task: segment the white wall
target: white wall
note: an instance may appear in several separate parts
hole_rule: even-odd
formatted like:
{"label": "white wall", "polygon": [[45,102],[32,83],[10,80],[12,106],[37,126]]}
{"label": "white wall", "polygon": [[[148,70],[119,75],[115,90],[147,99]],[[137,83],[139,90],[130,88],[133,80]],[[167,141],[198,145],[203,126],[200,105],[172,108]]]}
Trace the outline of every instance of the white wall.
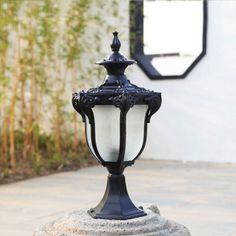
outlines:
{"label": "white wall", "polygon": [[207,44],[207,54],[190,73],[185,79],[158,81],[150,81],[137,66],[133,67],[127,74],[132,82],[138,85],[158,91],[162,92],[163,103],[161,108],[155,116],[153,117],[149,126],[148,138],[146,148],[141,157],[145,158],[201,161],[228,162],[236,162],[236,1],[208,1],[208,21]]}

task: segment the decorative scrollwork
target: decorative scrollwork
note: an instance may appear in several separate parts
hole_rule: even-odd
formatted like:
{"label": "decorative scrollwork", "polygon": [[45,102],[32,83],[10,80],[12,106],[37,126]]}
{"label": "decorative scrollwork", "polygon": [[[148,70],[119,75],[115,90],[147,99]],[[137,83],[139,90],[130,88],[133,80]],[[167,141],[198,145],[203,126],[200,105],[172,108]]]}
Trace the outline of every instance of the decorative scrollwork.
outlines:
{"label": "decorative scrollwork", "polygon": [[77,93],[73,93],[72,96],[72,104],[74,108],[82,117],[83,122],[85,122],[85,115],[82,108],[80,101],[80,95]]}
{"label": "decorative scrollwork", "polygon": [[121,109],[122,111],[127,112],[128,112],[128,110],[132,107],[133,107],[136,102],[137,98],[136,97],[131,95],[127,93],[121,93],[123,94],[114,97],[110,97],[109,100],[112,101],[113,105]]}
{"label": "decorative scrollwork", "polygon": [[96,103],[99,99],[98,97],[91,96],[84,92],[81,92],[80,95],[80,100],[81,104],[85,107],[90,108],[94,107]]}
{"label": "decorative scrollwork", "polygon": [[158,111],[161,105],[162,100],[161,99],[161,94],[159,93],[153,92],[155,93],[153,93],[149,95],[144,98],[144,101],[147,102],[148,106],[148,111],[146,117],[146,122],[149,123],[150,121],[150,119],[153,114]]}
{"label": "decorative scrollwork", "polygon": [[73,106],[78,113],[82,116],[83,122],[85,122],[85,116],[86,114],[89,119],[90,123],[93,123],[93,117],[91,108],[95,106],[96,102],[98,102],[100,99],[97,97],[91,96],[86,93],[86,92],[83,91],[79,93],[73,93],[72,102]]}

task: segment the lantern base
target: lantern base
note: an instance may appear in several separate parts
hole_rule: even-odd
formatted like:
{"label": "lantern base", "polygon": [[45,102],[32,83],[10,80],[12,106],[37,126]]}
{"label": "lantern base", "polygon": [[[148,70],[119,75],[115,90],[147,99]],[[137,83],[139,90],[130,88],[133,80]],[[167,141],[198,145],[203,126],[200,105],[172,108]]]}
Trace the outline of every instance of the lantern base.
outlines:
{"label": "lantern base", "polygon": [[104,195],[101,201],[96,207],[91,209],[88,212],[91,217],[99,219],[122,220],[125,220],[138,217],[145,216],[146,214],[142,209],[142,207],[138,208],[134,205],[129,196],[127,191],[124,174],[120,175],[109,174],[108,176],[106,190]]}

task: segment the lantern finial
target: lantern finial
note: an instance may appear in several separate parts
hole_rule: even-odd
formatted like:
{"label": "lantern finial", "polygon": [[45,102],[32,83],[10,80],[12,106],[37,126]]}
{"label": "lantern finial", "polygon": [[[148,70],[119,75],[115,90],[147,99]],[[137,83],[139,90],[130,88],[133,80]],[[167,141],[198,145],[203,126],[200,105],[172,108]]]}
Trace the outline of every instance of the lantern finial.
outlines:
{"label": "lantern finial", "polygon": [[114,37],[111,45],[110,45],[113,52],[118,52],[121,46],[120,40],[119,40],[118,36],[118,32],[116,31],[114,32],[113,33]]}
{"label": "lantern finial", "polygon": [[102,60],[97,62],[97,64],[102,65],[106,68],[108,75],[124,75],[124,72],[127,66],[131,65],[137,62],[133,61],[135,60],[131,60],[127,59],[119,52],[121,45],[120,41],[118,37],[118,32],[116,31],[114,32],[113,33],[113,40],[111,45],[110,45],[113,52],[108,58]]}

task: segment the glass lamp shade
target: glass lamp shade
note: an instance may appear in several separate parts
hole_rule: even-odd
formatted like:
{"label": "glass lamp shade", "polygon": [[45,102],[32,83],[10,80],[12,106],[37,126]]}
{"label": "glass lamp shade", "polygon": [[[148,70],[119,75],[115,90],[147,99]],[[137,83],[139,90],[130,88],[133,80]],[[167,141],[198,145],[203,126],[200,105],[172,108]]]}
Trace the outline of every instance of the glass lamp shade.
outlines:
{"label": "glass lamp shade", "polygon": [[95,140],[97,149],[100,156],[105,162],[116,162],[119,154],[119,142],[120,124],[119,120],[120,116],[120,110],[117,108],[111,105],[106,105],[104,106],[100,105],[96,105],[92,110],[94,115],[95,131]]}
{"label": "glass lamp shade", "polygon": [[[125,130],[125,143],[124,147],[121,147],[121,142],[120,142],[123,137],[121,137],[122,122],[120,109],[112,105],[97,105],[92,109],[94,118],[94,127],[89,122],[88,118],[86,116],[86,133],[87,143],[93,155],[99,160],[100,158],[105,162],[116,162],[121,159],[125,162],[133,161],[140,153],[142,149],[145,144],[146,137],[145,124],[145,117],[148,109],[148,105],[136,105],[131,108],[127,113],[125,123],[126,123]],[[93,128],[95,135],[95,141],[92,140],[92,136]],[[97,153],[93,151],[97,149]]]}
{"label": "glass lamp shade", "polygon": [[146,128],[145,117],[148,109],[148,105],[134,105],[136,106],[132,107],[127,114],[126,123],[126,143],[125,150],[124,161],[131,161],[138,157],[141,153],[143,146],[144,148],[146,137]]}

